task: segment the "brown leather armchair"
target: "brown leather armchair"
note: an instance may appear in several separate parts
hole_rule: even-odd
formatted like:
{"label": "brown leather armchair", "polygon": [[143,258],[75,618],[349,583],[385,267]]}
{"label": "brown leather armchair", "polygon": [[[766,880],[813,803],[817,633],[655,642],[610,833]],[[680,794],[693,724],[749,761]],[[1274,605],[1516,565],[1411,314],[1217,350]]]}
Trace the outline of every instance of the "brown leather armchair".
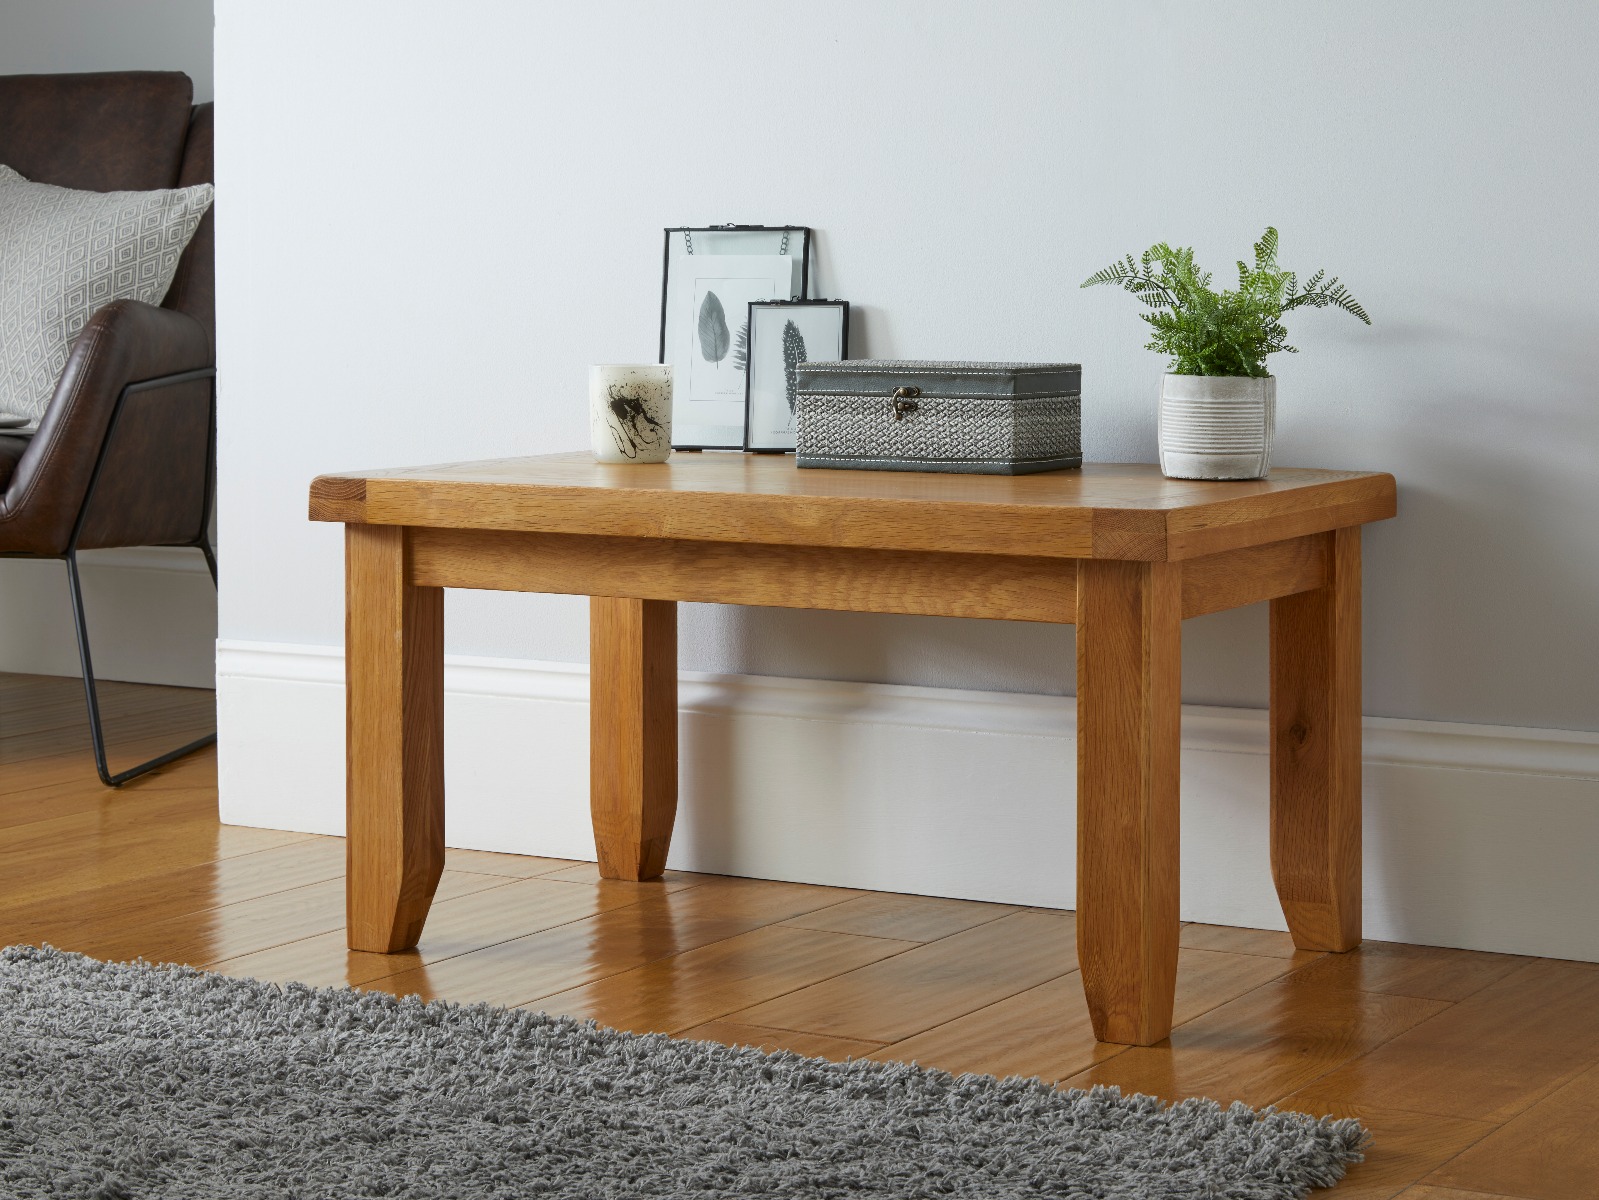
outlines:
{"label": "brown leather armchair", "polygon": [[[214,583],[217,567],[209,538],[215,440],[214,269],[213,216],[208,212],[186,251],[162,306],[119,300],[99,309],[76,339],[48,409],[32,439],[0,435],[0,557],[59,558],[66,564],[98,774],[108,787],[120,784],[216,740],[213,734],[114,775],[108,769],[77,563],[79,549],[183,545],[203,552]],[[192,81],[182,73],[128,72],[0,77],[0,161],[29,179],[87,191],[152,190],[213,181],[213,105],[192,105]]]}

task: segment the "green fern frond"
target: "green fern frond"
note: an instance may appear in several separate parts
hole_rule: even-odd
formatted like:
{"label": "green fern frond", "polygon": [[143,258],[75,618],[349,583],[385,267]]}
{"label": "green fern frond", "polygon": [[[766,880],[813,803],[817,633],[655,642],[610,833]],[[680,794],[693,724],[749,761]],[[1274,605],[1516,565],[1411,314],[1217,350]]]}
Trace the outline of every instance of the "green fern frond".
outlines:
{"label": "green fern frond", "polygon": [[1369,326],[1373,323],[1362,306],[1335,277],[1329,284],[1326,292],[1332,305],[1349,313]]}
{"label": "green fern frond", "polygon": [[1254,245],[1256,269],[1262,271],[1275,270],[1279,236],[1275,227],[1268,227],[1259,242]]}
{"label": "green fern frond", "polygon": [[1269,226],[1254,249],[1254,266],[1238,261],[1238,289],[1217,292],[1211,288],[1211,275],[1196,265],[1193,248],[1157,243],[1135,258],[1131,255],[1089,278],[1082,286],[1109,284],[1121,287],[1154,311],[1139,314],[1153,333],[1147,348],[1170,356],[1169,370],[1179,374],[1266,376],[1266,356],[1275,353],[1298,353],[1287,341],[1281,317],[1297,308],[1338,307],[1370,325],[1370,316],[1338,280],[1319,270],[1302,285],[1296,273],[1280,269],[1276,259],[1279,243],[1277,228]]}
{"label": "green fern frond", "polygon": [[1142,277],[1139,267],[1132,255],[1128,255],[1126,259],[1114,263],[1091,276],[1080,285],[1084,288],[1102,284],[1121,284],[1128,280]]}
{"label": "green fern frond", "polygon": [[1332,307],[1342,309],[1368,325],[1373,323],[1362,306],[1339,281],[1336,276],[1315,290],[1307,290],[1284,306],[1284,312],[1299,307],[1321,308]]}

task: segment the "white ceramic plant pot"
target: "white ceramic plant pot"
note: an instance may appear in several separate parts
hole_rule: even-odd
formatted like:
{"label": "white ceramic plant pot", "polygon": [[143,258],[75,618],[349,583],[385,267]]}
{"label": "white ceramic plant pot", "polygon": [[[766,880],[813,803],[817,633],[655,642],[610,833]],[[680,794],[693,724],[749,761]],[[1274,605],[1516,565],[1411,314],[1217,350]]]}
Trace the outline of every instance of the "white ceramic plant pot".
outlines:
{"label": "white ceramic plant pot", "polygon": [[1234,480],[1265,478],[1269,472],[1275,410],[1275,378],[1182,375],[1166,374],[1163,379],[1158,418],[1158,434],[1161,468],[1165,476],[1183,479]]}

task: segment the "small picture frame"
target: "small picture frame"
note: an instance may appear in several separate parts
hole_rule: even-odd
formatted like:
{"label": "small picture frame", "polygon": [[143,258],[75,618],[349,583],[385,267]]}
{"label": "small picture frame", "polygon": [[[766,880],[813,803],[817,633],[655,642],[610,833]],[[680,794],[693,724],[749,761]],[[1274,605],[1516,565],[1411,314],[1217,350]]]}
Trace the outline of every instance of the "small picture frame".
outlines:
{"label": "small picture frame", "polygon": [[849,303],[843,300],[801,299],[785,301],[755,301],[748,305],[744,449],[753,452],[786,452],[795,449],[795,370],[802,361],[829,362],[848,358]]}
{"label": "small picture frame", "polygon": [[674,367],[673,447],[685,450],[742,448],[745,429],[746,374],[744,369],[747,307],[752,300],[790,300],[806,297],[809,288],[811,232],[807,227],[730,225],[711,227],[678,227],[665,230],[660,362]]}

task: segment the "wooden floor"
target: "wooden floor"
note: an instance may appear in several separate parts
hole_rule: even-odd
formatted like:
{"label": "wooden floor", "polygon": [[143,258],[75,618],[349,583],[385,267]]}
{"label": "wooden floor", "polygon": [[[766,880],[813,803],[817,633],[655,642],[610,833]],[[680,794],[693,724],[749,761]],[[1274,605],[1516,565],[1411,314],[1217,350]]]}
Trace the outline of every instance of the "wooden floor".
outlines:
{"label": "wooden floor", "polygon": [[[397,957],[347,952],[343,945],[342,840],[219,825],[214,751],[201,753],[114,793],[95,780],[77,680],[0,675],[0,943],[43,942],[103,958],[185,962],[231,974],[547,1009],[630,1029],[788,1049],[819,1056],[910,1060],[955,1071],[1034,1075],[1076,1086],[1106,1083],[1171,1099],[1194,1095],[1360,1117],[1377,1137],[1368,1160],[1330,1195],[1418,1200],[1574,1200],[1599,1196],[1599,965],[1378,943],[1346,956],[1295,952],[1283,934],[1193,924],[1184,929],[1176,1030],[1168,1044],[1128,1049],[1094,1043],[1077,978],[1071,913],[678,873],[655,885],[600,881],[592,864],[452,850],[421,948]],[[118,743],[113,765],[162,750],[211,727],[211,693],[107,684],[102,699]],[[294,762],[284,761],[282,787],[295,787]]]}

